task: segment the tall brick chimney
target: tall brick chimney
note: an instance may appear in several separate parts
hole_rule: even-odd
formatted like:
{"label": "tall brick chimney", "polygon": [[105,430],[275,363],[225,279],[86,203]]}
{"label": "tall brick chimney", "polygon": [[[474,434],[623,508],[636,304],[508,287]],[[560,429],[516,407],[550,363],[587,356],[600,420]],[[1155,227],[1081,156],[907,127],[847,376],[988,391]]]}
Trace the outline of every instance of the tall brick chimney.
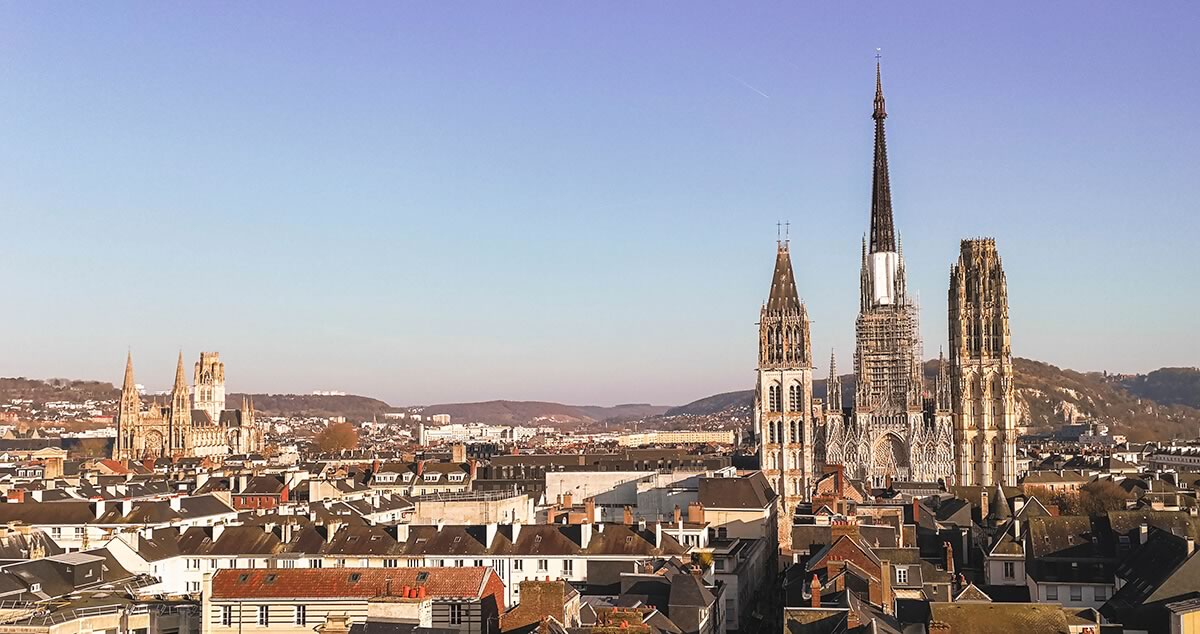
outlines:
{"label": "tall brick chimney", "polygon": [[695,501],[688,504],[687,515],[687,522],[698,524],[704,522],[704,507],[700,502]]}
{"label": "tall brick chimney", "polygon": [[947,541],[945,544],[945,568],[946,572],[953,574],[955,571],[954,552],[953,547],[951,542]]}
{"label": "tall brick chimney", "polygon": [[811,607],[816,608],[821,608],[821,584],[816,574],[814,574],[810,583],[810,588],[812,596],[811,599]]}

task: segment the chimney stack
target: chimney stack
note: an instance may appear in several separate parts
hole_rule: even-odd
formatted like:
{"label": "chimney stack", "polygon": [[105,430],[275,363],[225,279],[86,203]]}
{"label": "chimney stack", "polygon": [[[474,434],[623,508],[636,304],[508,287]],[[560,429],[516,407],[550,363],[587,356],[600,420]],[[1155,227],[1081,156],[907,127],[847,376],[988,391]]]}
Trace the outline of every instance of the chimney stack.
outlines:
{"label": "chimney stack", "polygon": [[704,507],[700,502],[696,501],[688,503],[687,516],[687,520],[689,523],[698,524],[704,523]]}
{"label": "chimney stack", "polygon": [[674,506],[672,523],[677,524],[681,523],[681,510],[678,504]]}
{"label": "chimney stack", "polygon": [[954,552],[953,547],[951,542],[948,541],[944,543],[945,549],[945,568],[946,572],[953,574],[955,571]]}
{"label": "chimney stack", "polygon": [[1144,522],[1139,525],[1139,544],[1145,544],[1148,539],[1148,531],[1149,527],[1147,523]]}
{"label": "chimney stack", "polygon": [[811,599],[811,608],[821,608],[821,584],[816,574],[814,574],[810,583]]}

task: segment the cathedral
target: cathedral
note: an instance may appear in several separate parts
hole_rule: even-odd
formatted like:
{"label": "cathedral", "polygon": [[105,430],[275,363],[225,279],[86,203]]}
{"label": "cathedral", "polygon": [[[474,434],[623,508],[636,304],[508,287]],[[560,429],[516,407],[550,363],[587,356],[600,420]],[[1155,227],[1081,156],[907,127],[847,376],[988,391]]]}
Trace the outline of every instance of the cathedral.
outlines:
{"label": "cathedral", "polygon": [[128,358],[117,416],[117,437],[112,456],[119,460],[138,460],[185,457],[212,457],[218,459],[227,455],[258,452],[264,448],[263,430],[256,422],[252,403],[244,401],[241,410],[225,410],[224,366],[217,353],[203,353],[194,368],[194,389],[189,390],[185,377],[183,357],[180,352],[174,384],[167,404],[155,400],[143,407],[135,382],[131,354]]}
{"label": "cathedral", "polygon": [[887,114],[878,64],[872,117],[875,127],[870,226],[861,243],[860,300],[855,332],[853,403],[844,407],[841,380],[831,355],[824,403],[812,399],[813,366],[808,315],[797,288],[787,240],[779,241],[770,292],[760,311],[758,365],[753,422],[760,440],[760,467],[779,494],[779,540],[785,548],[790,542],[790,518],[798,505],[810,499],[815,478],[837,467],[848,477],[874,487],[885,487],[892,479],[977,485],[1016,484],[1016,411],[1009,335],[1006,282],[993,239],[963,240],[958,261],[951,269],[949,296],[949,360],[940,355],[931,386],[925,376],[918,307],[908,293],[902,247],[894,223],[884,124]]}

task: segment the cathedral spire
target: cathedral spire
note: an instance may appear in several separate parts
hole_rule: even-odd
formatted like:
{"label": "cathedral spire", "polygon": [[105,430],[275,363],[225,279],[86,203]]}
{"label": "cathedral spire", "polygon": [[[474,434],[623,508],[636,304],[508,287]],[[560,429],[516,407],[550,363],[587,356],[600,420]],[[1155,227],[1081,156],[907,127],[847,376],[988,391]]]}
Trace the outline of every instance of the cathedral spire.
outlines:
{"label": "cathedral spire", "polygon": [[882,87],[880,65],[877,61],[877,78],[873,117],[875,121],[875,137],[870,241],[870,253],[894,252],[896,248],[894,230],[892,205],[888,169],[884,123],[887,115]]}
{"label": "cathedral spire", "polygon": [[127,362],[125,370],[122,391],[123,394],[131,392],[136,396],[136,387],[133,368],[131,350],[127,354]]}
{"label": "cathedral spire", "polygon": [[177,367],[174,384],[172,391],[173,396],[181,392],[185,394],[187,393],[187,385],[185,377],[183,354],[180,350],[178,358]]}
{"label": "cathedral spire", "polygon": [[778,245],[777,256],[769,297],[765,309],[769,311],[799,311],[803,308],[799,299],[792,266],[787,241],[780,241]]}
{"label": "cathedral spire", "polygon": [[829,369],[829,375],[826,386],[826,400],[828,404],[828,410],[832,413],[841,413],[842,407],[841,382],[837,370],[835,353],[831,350],[830,364]]}

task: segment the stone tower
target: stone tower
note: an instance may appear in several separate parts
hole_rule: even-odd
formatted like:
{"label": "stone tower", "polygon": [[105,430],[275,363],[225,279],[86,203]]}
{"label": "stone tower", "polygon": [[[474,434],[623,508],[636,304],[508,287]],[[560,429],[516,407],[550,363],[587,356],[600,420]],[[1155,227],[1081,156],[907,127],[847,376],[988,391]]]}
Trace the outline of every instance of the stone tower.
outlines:
{"label": "stone tower", "polygon": [[760,441],[760,464],[765,475],[778,493],[777,525],[779,546],[787,550],[791,544],[791,519],[798,504],[808,499],[813,469],[812,363],[808,315],[805,306],[799,299],[787,241],[779,241],[769,297],[760,312],[758,365],[754,415]]}
{"label": "stone tower", "polygon": [[220,361],[218,352],[201,352],[199,361],[195,364],[194,373],[194,381],[193,408],[206,412],[213,423],[219,422],[221,413],[226,407],[224,364]]}
{"label": "stone tower", "polygon": [[949,291],[950,395],[954,418],[955,444],[955,468],[958,485],[1016,485],[1016,427],[1017,415],[1013,382],[1013,365],[1011,356],[1006,279],[994,239],[962,240],[958,261],[951,269]]}
{"label": "stone tower", "polygon": [[135,438],[139,425],[141,406],[140,399],[135,382],[131,351],[127,356],[127,360],[119,405],[116,419],[117,437],[113,448],[112,457],[119,460],[131,458],[135,447]]}
{"label": "stone tower", "polygon": [[169,450],[171,456],[180,456],[191,455],[191,400],[188,386],[186,382],[182,350],[178,356],[176,373],[171,394],[171,402],[169,414],[170,445]]}

